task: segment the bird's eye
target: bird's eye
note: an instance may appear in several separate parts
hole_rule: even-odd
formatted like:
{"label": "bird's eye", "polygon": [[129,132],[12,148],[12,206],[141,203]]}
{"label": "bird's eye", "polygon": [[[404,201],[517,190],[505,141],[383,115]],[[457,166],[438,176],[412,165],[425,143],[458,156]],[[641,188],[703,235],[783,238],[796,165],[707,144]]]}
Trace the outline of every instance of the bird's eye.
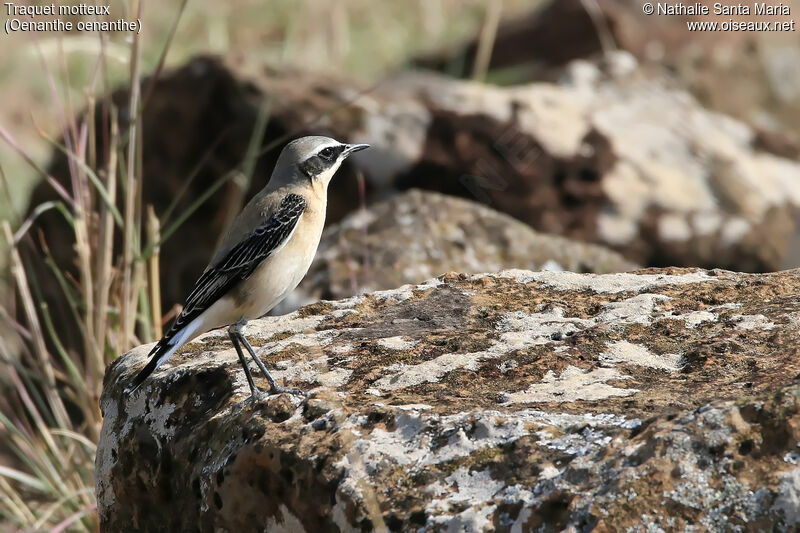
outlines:
{"label": "bird's eye", "polygon": [[331,160],[334,154],[334,150],[330,147],[327,147],[322,150],[317,154],[324,159],[329,160]]}

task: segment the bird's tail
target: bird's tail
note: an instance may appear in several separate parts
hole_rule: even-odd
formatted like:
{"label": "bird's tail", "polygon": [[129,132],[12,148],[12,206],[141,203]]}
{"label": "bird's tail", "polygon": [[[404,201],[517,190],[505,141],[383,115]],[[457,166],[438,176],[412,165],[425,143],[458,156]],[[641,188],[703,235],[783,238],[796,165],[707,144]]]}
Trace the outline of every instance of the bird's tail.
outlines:
{"label": "bird's tail", "polygon": [[204,330],[201,330],[202,322],[199,317],[177,331],[170,331],[154,346],[149,355],[150,359],[143,369],[136,375],[131,384],[126,390],[127,394],[135,391],[150,374],[151,374],[177,350],[186,343]]}
{"label": "bird's tail", "polygon": [[136,376],[126,390],[129,394],[139,388],[143,381],[151,374],[179,348],[202,333],[209,331],[202,314],[184,326],[180,328],[175,324],[179,324],[182,314],[175,321],[170,329],[158,343],[154,346],[149,355],[150,359],[144,367]]}
{"label": "bird's tail", "polygon": [[136,375],[132,382],[126,390],[126,392],[131,393],[135,391],[144,381],[148,377],[175,351],[181,346],[179,345],[166,342],[162,338],[151,351],[149,355],[150,359],[143,369]]}

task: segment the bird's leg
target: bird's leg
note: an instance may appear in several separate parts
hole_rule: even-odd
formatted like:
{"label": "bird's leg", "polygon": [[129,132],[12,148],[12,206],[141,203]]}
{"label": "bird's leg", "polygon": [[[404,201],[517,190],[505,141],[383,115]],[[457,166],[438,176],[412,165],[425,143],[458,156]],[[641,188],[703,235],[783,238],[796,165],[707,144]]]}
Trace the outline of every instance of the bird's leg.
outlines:
{"label": "bird's leg", "polygon": [[256,387],[250,371],[245,357],[240,346],[238,338],[240,333],[235,329],[236,325],[229,327],[229,336],[238,356],[243,368],[251,391],[251,396],[250,398],[253,402],[262,394]]}
{"label": "bird's leg", "polygon": [[243,324],[241,325],[236,333],[240,342],[242,343],[267,379],[270,385],[270,394],[289,393],[307,396],[306,392],[300,389],[284,387],[278,385],[262,361],[260,360],[247,340],[244,336],[241,330]]}

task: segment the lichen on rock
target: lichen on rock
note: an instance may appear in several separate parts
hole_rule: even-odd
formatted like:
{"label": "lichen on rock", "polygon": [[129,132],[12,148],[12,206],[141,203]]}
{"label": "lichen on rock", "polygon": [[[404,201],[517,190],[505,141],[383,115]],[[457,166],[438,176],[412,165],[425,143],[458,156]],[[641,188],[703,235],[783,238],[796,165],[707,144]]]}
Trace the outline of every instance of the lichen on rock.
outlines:
{"label": "lichen on rock", "polygon": [[98,504],[104,530],[295,531],[480,531],[677,529],[742,530],[749,528],[788,530],[799,525],[800,359],[796,342],[800,313],[798,272],[759,275],[684,269],[650,269],[636,272],[598,275],[517,270],[473,275],[450,273],[428,282],[309,306],[288,315],[253,321],[247,329],[259,355],[283,383],[310,391],[308,402],[283,394],[252,405],[239,361],[222,332],[210,332],[178,353],[132,396],[122,391],[146,357],[148,345],[133,350],[108,367],[101,404],[105,419],[97,457]]}

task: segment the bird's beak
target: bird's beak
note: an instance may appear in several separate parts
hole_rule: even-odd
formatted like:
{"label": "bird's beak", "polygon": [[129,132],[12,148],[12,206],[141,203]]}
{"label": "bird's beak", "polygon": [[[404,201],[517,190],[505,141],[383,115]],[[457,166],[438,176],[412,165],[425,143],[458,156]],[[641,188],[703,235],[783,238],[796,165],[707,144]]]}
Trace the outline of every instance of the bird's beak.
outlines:
{"label": "bird's beak", "polygon": [[343,152],[343,156],[347,157],[352,153],[366,149],[371,146],[368,144],[348,144]]}

